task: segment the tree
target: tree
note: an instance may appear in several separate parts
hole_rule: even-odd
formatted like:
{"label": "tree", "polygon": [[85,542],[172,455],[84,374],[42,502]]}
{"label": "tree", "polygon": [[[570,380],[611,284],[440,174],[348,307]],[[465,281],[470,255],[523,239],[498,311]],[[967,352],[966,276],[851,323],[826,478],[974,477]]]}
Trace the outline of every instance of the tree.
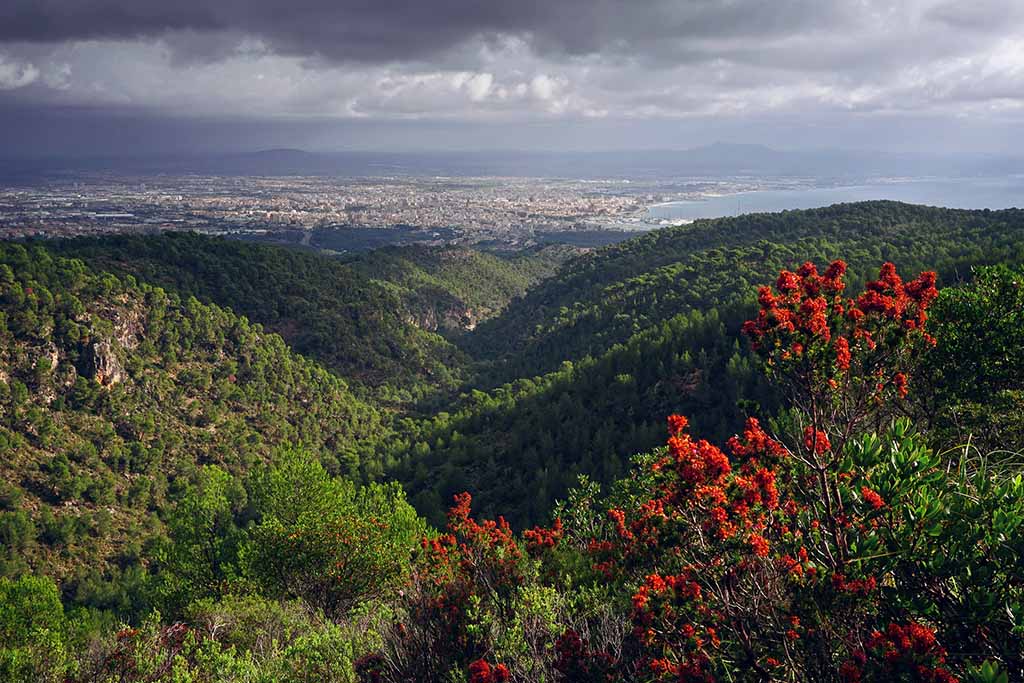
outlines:
{"label": "tree", "polygon": [[15,580],[0,577],[0,679],[14,683],[58,682],[62,680],[67,668],[69,659],[65,644],[67,626],[57,587],[50,579],[31,576],[23,576]]}
{"label": "tree", "polygon": [[943,290],[935,304],[931,329],[938,342],[924,357],[919,373],[932,391],[920,397],[920,409],[935,435],[935,442],[971,443],[980,453],[992,450],[1018,451],[1024,449],[1024,296],[1024,269],[1003,266],[980,268],[970,284]]}
{"label": "tree", "polygon": [[160,589],[169,606],[178,611],[192,600],[223,595],[237,577],[238,551],[242,536],[234,517],[245,505],[245,490],[230,474],[216,466],[205,466],[198,472],[195,480],[175,507],[168,521],[169,542],[165,544],[161,554],[163,584]]}
{"label": "tree", "polygon": [[287,451],[276,457],[275,464],[258,469],[251,478],[252,501],[257,517],[247,534],[243,557],[247,575],[269,596],[300,599],[333,617],[339,617],[360,601],[380,596],[385,591],[396,587],[408,572],[408,561],[414,545],[425,532],[425,526],[405,500],[404,492],[395,484],[360,487],[348,481],[331,478],[319,463],[302,451]]}

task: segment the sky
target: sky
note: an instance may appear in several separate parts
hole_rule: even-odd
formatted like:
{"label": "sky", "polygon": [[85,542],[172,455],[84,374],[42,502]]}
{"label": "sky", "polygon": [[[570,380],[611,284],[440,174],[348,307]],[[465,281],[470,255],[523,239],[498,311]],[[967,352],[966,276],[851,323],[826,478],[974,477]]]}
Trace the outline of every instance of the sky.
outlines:
{"label": "sky", "polygon": [[758,143],[786,149],[841,148],[1024,154],[1024,0],[216,0],[4,0],[0,5],[0,156],[26,156],[231,151],[286,147],[320,150],[541,149],[545,150],[678,149],[717,141]]}

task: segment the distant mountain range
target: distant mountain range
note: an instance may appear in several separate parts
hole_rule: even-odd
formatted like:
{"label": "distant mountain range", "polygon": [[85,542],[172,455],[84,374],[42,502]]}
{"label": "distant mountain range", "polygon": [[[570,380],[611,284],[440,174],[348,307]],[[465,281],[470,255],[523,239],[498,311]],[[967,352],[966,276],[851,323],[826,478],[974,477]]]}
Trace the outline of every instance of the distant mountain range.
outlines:
{"label": "distant mountain range", "polygon": [[0,179],[15,179],[69,172],[108,172],[138,174],[163,173],[193,173],[217,175],[262,176],[313,175],[318,176],[385,176],[389,175],[428,176],[526,176],[572,178],[667,178],[695,176],[806,176],[818,178],[843,178],[873,176],[924,176],[1003,175],[1024,172],[1024,159],[989,155],[913,155],[871,151],[829,150],[781,150],[762,145],[718,142],[689,149],[592,152],[526,152],[504,151],[458,152],[371,152],[367,151],[317,152],[294,149],[272,149],[224,155],[79,158],[0,161]]}

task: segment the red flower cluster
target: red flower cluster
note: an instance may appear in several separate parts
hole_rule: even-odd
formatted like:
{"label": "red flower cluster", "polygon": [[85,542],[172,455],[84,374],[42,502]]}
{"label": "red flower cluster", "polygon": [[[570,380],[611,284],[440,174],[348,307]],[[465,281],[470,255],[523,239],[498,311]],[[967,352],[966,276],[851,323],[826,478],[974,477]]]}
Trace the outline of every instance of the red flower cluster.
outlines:
{"label": "red flower cluster", "polygon": [[809,426],[804,429],[803,440],[804,447],[809,451],[819,455],[823,454],[831,449],[831,445],[827,435],[823,431],[815,429],[813,426]]}
{"label": "red flower cluster", "polygon": [[759,557],[765,557],[769,554],[770,546],[768,541],[762,536],[758,534],[752,534],[750,537],[749,542],[755,554]]}
{"label": "red flower cluster", "polygon": [[[873,534],[866,512],[884,509],[886,501],[854,473],[827,471],[828,488],[779,442],[771,438],[755,419],[749,419],[743,434],[729,440],[730,455],[687,434],[687,419],[673,415],[669,420],[668,454],[652,463],[652,498],[629,507],[608,509],[604,537],[590,540],[591,554],[602,559],[595,567],[608,577],[623,581],[644,572],[642,582],[632,591],[632,620],[641,669],[649,681],[712,681],[720,661],[751,661],[766,670],[791,666],[801,649],[818,647],[825,628],[838,635],[830,647],[847,648],[856,630],[873,628],[866,616],[878,608],[880,580],[850,554],[851,534]],[[892,664],[906,649],[894,630],[888,637],[894,647],[874,638],[862,661],[854,658],[844,665],[841,676],[852,682],[881,671],[864,665],[875,657],[890,667],[871,680],[894,680]],[[567,634],[560,642],[565,652],[559,671],[574,673],[565,680],[605,680],[583,676],[591,656],[575,634]],[[821,455],[834,449],[825,430],[809,427],[802,434],[802,447]],[[750,628],[774,633],[753,645],[736,636],[736,624],[749,618]],[[926,677],[908,679],[944,683],[945,668],[918,658]],[[824,598],[840,621],[830,624],[819,609],[801,610],[808,600],[819,605]],[[917,628],[905,629],[913,652],[926,642]],[[788,605],[786,614],[771,613],[767,604]],[[742,602],[745,592],[772,598]],[[858,492],[866,507],[847,505]],[[841,636],[834,629],[839,624],[852,630]]]}
{"label": "red flower cluster", "polygon": [[837,369],[842,373],[846,372],[850,369],[851,359],[852,358],[849,343],[846,337],[839,337],[834,341],[835,354],[836,358],[835,361]]}
{"label": "red flower cluster", "polygon": [[701,587],[692,578],[690,574],[663,577],[658,574],[651,574],[633,596],[633,603],[636,610],[641,611],[647,608],[651,595],[663,595],[670,591],[676,596],[688,600],[698,600],[701,595]]}
{"label": "red flower cluster", "polygon": [[860,579],[848,580],[844,574],[840,573],[836,573],[832,575],[832,586],[838,592],[844,593],[855,596],[866,596],[874,592],[877,588],[877,580],[872,576]]}
{"label": "red flower cluster", "polygon": [[469,674],[468,683],[504,683],[510,680],[510,673],[507,667],[503,664],[491,665],[485,660],[481,659],[473,662],[469,665]]}
{"label": "red flower cluster", "polygon": [[893,380],[893,384],[898,396],[901,398],[905,398],[908,394],[907,381],[906,375],[901,372],[894,374]]}
{"label": "red flower cluster", "polygon": [[933,271],[920,274],[918,278],[908,283],[904,284],[892,263],[884,263],[877,280],[867,283],[866,290],[857,300],[857,307],[864,313],[880,313],[889,318],[901,320],[909,330],[925,325],[927,318],[926,310],[938,295],[936,287],[936,275]]}
{"label": "red flower cluster", "polygon": [[718,482],[730,472],[730,465],[727,457],[715,446],[704,440],[695,442],[685,433],[681,432],[670,437],[668,442],[670,458],[657,463],[657,470],[667,466],[674,468],[680,479],[694,487],[703,484]]}
{"label": "red flower cluster", "polygon": [[796,273],[783,270],[775,283],[780,296],[776,296],[769,287],[760,287],[758,299],[761,309],[757,319],[744,323],[743,330],[758,348],[763,339],[775,333],[800,333],[813,338],[819,337],[827,341],[831,338],[828,319],[829,302],[825,295],[832,295],[837,303],[841,302],[840,295],[845,286],[843,279],[847,265],[842,261],[834,261],[823,275],[819,275],[815,266],[809,262],[802,265]]}
{"label": "red flower cluster", "polygon": [[681,574],[665,576],[655,573],[648,576],[633,596],[634,614],[634,633],[642,645],[651,654],[646,663],[655,680],[690,681],[712,681],[708,648],[717,648],[721,643],[714,626],[703,625],[714,617],[703,599],[701,587],[692,571]]}
{"label": "red flower cluster", "polygon": [[443,564],[457,558],[459,567],[463,571],[480,570],[490,572],[501,580],[511,583],[519,583],[517,564],[522,555],[507,521],[500,515],[497,520],[488,520],[478,523],[470,515],[471,496],[467,492],[455,496],[456,504],[449,512],[448,533],[440,536],[436,541],[423,540],[431,551],[440,544],[442,550],[436,559]]}
{"label": "red flower cluster", "polygon": [[[715,588],[717,580],[733,585],[740,577],[765,572],[804,573],[803,564],[813,569],[806,550],[797,544],[790,547],[801,559],[777,570],[775,561],[760,562],[771,556],[776,544],[787,545],[800,538],[780,522],[795,519],[802,508],[790,499],[783,502],[779,471],[791,459],[784,445],[768,436],[756,419],[749,419],[743,434],[728,441],[734,460],[710,443],[693,439],[685,431],[688,421],[682,416],[669,417],[668,454],[652,464],[656,497],[627,510],[609,509],[609,540],[593,539],[589,549],[603,559],[596,568],[612,577],[630,566],[641,566],[667,544],[680,549],[698,545],[705,549],[696,555],[702,563],[671,572],[651,571],[632,594],[634,632],[645,654],[642,664],[656,681],[711,681],[717,649],[722,643],[716,627],[721,619],[721,595]],[[752,569],[762,563],[764,570]]]}
{"label": "red flower cluster", "polygon": [[[935,273],[926,271],[912,281],[904,284],[892,263],[883,264],[877,280],[868,283],[865,291],[854,299],[843,299],[845,262],[835,260],[821,276],[812,263],[806,263],[795,272],[782,271],[776,283],[777,294],[768,286],[759,289],[760,310],[756,318],[745,323],[742,329],[751,340],[753,348],[767,357],[770,367],[800,376],[804,387],[827,386],[835,392],[854,367],[857,378],[871,378],[870,391],[880,393],[890,386],[901,399],[907,395],[907,376],[891,367],[893,350],[906,348],[905,342],[920,338],[930,343],[935,342],[924,330],[928,308],[938,294]],[[877,370],[887,370],[890,374],[878,375]]]}
{"label": "red flower cluster", "polygon": [[710,666],[710,659],[705,655],[697,655],[681,663],[665,659],[656,659],[651,661],[649,665],[650,673],[656,676],[656,680],[664,680],[681,683],[714,683],[715,678],[708,670]]}
{"label": "red flower cluster", "polygon": [[738,457],[750,458],[755,456],[764,459],[774,459],[786,455],[786,449],[782,444],[772,438],[765,432],[756,418],[751,417],[747,419],[742,441],[735,435],[728,440],[727,445],[731,452]]}
{"label": "red flower cluster", "polygon": [[689,424],[688,418],[684,416],[676,414],[672,414],[667,419],[669,436],[677,436],[683,433],[687,428]]}
{"label": "red flower cluster", "polygon": [[455,547],[456,539],[461,538],[457,543],[458,556],[462,569],[468,571],[478,568],[494,573],[501,582],[518,583],[517,563],[522,555],[509,524],[503,517],[499,516],[497,520],[485,520],[480,524],[471,517],[471,495],[465,492],[454,496],[455,504],[448,512],[448,523],[449,533],[440,537],[440,541],[449,545],[437,559],[449,559],[448,549]]}
{"label": "red flower cluster", "polygon": [[627,542],[633,540],[634,536],[632,532],[626,527],[625,518],[625,514],[622,510],[613,508],[608,511],[607,516],[614,523],[616,533],[620,539]]}
{"label": "red flower cluster", "polygon": [[869,680],[910,680],[922,683],[956,683],[957,679],[945,668],[946,652],[938,643],[933,630],[914,622],[904,624],[890,623],[885,632],[875,631],[867,642],[867,653],[859,652],[839,669],[843,683],[858,683]]}
{"label": "red flower cluster", "polygon": [[[493,647],[487,635],[475,627],[473,605],[498,602],[508,606],[524,581],[522,552],[507,521],[503,519],[475,521],[471,515],[471,497],[467,492],[454,496],[454,506],[449,510],[447,533],[420,541],[423,553],[411,578],[406,608],[416,638],[410,640],[405,625],[398,625],[398,641],[408,640],[426,653],[419,652],[408,663],[416,673],[414,680],[433,679],[443,673],[433,669],[440,662],[456,662],[469,668],[470,681],[477,683],[497,683],[510,680],[509,668],[502,664],[492,665],[481,657]],[[359,670],[363,683],[379,680],[380,672],[369,662]],[[545,543],[554,543],[561,533],[561,524],[557,524],[542,535]]]}
{"label": "red flower cluster", "polygon": [[[927,309],[939,294],[936,285],[936,274],[932,272],[923,272],[914,281],[904,284],[892,263],[886,263],[881,267],[878,280],[867,283],[865,292],[860,295],[856,302],[857,309],[867,316],[874,314],[882,319],[899,323],[903,329],[910,331],[923,329],[928,318]],[[930,336],[924,334],[925,339],[934,344]]]}
{"label": "red flower cluster", "polygon": [[555,548],[563,537],[564,533],[563,527],[561,519],[556,519],[551,528],[535,527],[533,529],[523,531],[523,537],[526,542],[527,552],[534,557],[541,555],[544,551]]}
{"label": "red flower cluster", "polygon": [[874,509],[878,510],[885,506],[885,502],[879,494],[866,486],[861,486],[861,494],[864,501]]}

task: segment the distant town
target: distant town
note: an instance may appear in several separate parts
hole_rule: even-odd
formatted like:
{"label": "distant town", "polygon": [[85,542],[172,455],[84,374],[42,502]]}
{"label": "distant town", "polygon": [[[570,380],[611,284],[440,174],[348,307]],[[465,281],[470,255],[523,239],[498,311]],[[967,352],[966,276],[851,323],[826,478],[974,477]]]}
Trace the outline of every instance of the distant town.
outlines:
{"label": "distant town", "polygon": [[376,177],[344,178],[312,176],[261,177],[86,174],[23,186],[0,187],[0,239],[43,238],[119,233],[191,231],[273,241],[321,244],[340,251],[348,249],[348,241],[323,239],[333,231],[366,236],[388,230],[384,243],[409,241],[488,245],[498,248],[518,248],[545,241],[566,241],[583,247],[612,242],[660,224],[647,213],[650,205],[765,188],[766,182],[751,179],[613,180],[577,180],[507,177]]}

